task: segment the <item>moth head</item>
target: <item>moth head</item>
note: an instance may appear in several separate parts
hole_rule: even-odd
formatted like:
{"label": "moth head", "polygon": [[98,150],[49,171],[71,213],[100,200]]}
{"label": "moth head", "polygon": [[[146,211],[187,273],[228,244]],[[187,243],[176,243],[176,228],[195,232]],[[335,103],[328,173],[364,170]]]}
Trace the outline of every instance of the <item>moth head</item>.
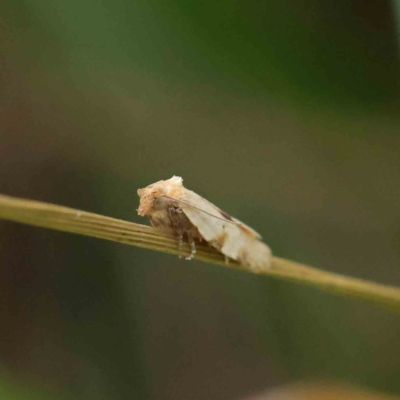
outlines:
{"label": "moth head", "polygon": [[140,198],[140,202],[138,210],[138,215],[143,216],[150,215],[154,210],[154,204],[156,199],[160,198],[164,193],[163,187],[158,182],[148,186],[142,189],[138,189],[138,194]]}
{"label": "moth head", "polygon": [[138,215],[143,216],[150,215],[154,211],[159,210],[165,207],[168,201],[168,199],[162,196],[176,197],[179,198],[183,191],[182,178],[177,176],[173,176],[173,177],[167,180],[163,180],[159,181],[137,191],[140,198],[140,202],[138,210]]}

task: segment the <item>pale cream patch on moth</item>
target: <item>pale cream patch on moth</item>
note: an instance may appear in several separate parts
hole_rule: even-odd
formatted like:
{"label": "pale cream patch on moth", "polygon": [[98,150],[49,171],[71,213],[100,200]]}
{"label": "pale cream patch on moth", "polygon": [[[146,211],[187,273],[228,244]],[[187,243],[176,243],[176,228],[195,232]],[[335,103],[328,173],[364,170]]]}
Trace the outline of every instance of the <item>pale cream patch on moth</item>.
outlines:
{"label": "pale cream patch on moth", "polygon": [[138,190],[138,194],[140,198],[140,204],[137,213],[142,216],[148,216],[153,226],[172,231],[177,235],[181,248],[183,238],[187,238],[192,250],[187,259],[192,259],[196,251],[195,241],[204,240],[227,257],[235,260],[255,272],[259,272],[270,267],[271,261],[271,251],[267,245],[260,241],[261,236],[251,228],[226,213],[205,199],[193,192],[183,187],[181,177],[174,176],[170,179],[160,181]]}

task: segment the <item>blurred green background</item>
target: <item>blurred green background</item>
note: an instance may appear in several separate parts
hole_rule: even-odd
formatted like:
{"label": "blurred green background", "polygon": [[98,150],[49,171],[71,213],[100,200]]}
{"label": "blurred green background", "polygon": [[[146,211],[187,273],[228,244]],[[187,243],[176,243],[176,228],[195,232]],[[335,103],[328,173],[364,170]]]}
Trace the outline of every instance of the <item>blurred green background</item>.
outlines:
{"label": "blurred green background", "polygon": [[[45,201],[143,223],[137,215],[137,189],[175,174],[183,177],[185,185],[258,230],[277,255],[331,271],[400,286],[400,226],[399,3],[391,2],[296,0],[195,2],[146,0],[28,1],[5,0],[0,17],[0,116],[1,193]],[[1,221],[1,274],[0,391],[2,399],[43,398],[116,399],[216,400],[235,399],[296,380],[329,378],[400,394],[400,316],[366,303],[335,297],[310,288],[121,245]]]}

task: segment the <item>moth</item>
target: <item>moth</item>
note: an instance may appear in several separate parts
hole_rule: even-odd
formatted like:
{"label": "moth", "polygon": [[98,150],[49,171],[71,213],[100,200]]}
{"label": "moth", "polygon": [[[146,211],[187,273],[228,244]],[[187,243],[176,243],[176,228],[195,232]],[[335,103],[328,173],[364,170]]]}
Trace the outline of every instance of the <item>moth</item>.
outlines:
{"label": "moth", "polygon": [[255,272],[259,272],[270,267],[272,255],[269,247],[260,241],[261,237],[257,232],[237,219],[232,217],[196,193],[185,188],[181,177],[174,176],[170,179],[158,181],[142,189],[137,189],[140,200],[138,215],[143,216],[148,216],[152,226],[171,231],[177,235],[180,249],[184,238],[188,240],[191,247],[191,253],[186,259],[192,259],[196,252],[196,242],[204,240],[227,257],[232,259],[249,268]]}

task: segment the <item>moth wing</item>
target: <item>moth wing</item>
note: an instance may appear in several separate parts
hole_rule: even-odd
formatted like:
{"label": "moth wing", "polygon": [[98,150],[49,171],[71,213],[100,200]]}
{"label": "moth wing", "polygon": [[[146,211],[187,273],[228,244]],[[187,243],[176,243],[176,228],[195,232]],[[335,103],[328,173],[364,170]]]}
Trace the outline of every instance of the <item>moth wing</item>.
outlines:
{"label": "moth wing", "polygon": [[207,203],[207,209],[206,211],[218,217],[218,218],[222,218],[236,223],[241,225],[246,232],[248,234],[256,238],[261,239],[261,235],[252,228],[245,224],[241,221],[233,217],[210,202],[194,192],[189,190],[185,189],[185,195],[186,201],[193,205],[192,201],[199,204],[202,203],[204,211]]}
{"label": "moth wing", "polygon": [[262,237],[259,233],[252,228],[237,219],[232,217],[232,220],[235,222],[239,223],[242,228],[242,230],[246,231],[247,234],[257,239],[261,239]]}
{"label": "moth wing", "polygon": [[[180,204],[183,211],[192,224],[197,228],[204,239],[212,246],[227,256],[243,264],[248,266],[255,271],[257,271],[270,267],[271,252],[268,246],[258,240],[261,236],[251,228],[230,216],[205,199],[193,192],[186,189],[183,196],[185,201],[190,204]],[[230,220],[239,224],[229,222]]]}

